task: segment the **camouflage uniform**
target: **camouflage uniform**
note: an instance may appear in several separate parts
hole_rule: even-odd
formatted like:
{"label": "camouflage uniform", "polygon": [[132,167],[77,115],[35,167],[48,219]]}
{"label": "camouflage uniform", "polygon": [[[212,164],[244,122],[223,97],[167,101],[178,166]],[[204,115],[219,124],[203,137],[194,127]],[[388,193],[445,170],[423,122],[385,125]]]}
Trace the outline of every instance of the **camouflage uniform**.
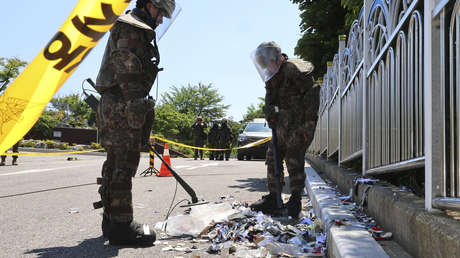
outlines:
{"label": "camouflage uniform", "polygon": [[132,179],[138,168],[141,148],[147,145],[154,117],[154,101],[146,98],[155,80],[158,70],[156,64],[151,61],[157,49],[149,43],[155,38],[155,33],[152,29],[137,27],[119,20],[112,29],[107,45],[97,80],[96,87],[101,94],[101,99],[97,113],[97,121],[102,144],[107,151],[107,158],[102,167],[102,178],[97,181],[101,184],[99,191],[104,209],[104,215],[113,222],[129,222],[133,220],[132,190]]}
{"label": "camouflage uniform", "polygon": [[[319,87],[314,87],[314,81],[310,73],[313,68],[311,64],[307,63],[311,68],[306,72],[298,67],[305,66],[305,62],[294,59],[289,59],[282,64],[279,70],[266,84],[266,91],[264,113],[270,127],[277,133],[278,143],[279,170],[281,174],[281,181],[284,178],[282,161],[285,160],[290,180],[290,189],[291,193],[300,193],[303,191],[305,179],[304,164],[305,160],[304,156],[307,148],[312,141],[317,119],[317,113],[319,105]],[[269,192],[276,192],[276,179],[274,175],[274,170],[273,147],[270,141],[266,156],[268,187]],[[275,106],[279,106],[279,112],[275,112]]]}
{"label": "camouflage uniform", "polygon": [[[199,147],[203,147],[206,141],[207,136],[204,130],[207,126],[206,123],[203,122],[199,124],[198,122],[195,122],[192,126],[194,138],[194,146]],[[203,150],[201,150],[195,149],[194,154],[194,158],[197,159],[198,155],[198,151],[201,159],[203,159]]]}
{"label": "camouflage uniform", "polygon": [[[231,148],[231,144],[233,139],[233,135],[230,128],[228,127],[227,122],[223,122],[219,129],[218,134],[219,144],[219,148],[224,149]],[[230,156],[231,150],[226,150],[228,151],[221,151],[219,155],[219,160],[223,160],[225,155],[225,159],[228,160]]]}
{"label": "camouflage uniform", "polygon": [[[208,135],[208,144],[209,148],[213,148],[215,149],[219,148],[219,140],[218,136],[219,132],[219,128],[217,123],[214,123]],[[217,159],[218,155],[216,154],[219,152],[215,151],[210,151],[210,160],[212,160]]]}

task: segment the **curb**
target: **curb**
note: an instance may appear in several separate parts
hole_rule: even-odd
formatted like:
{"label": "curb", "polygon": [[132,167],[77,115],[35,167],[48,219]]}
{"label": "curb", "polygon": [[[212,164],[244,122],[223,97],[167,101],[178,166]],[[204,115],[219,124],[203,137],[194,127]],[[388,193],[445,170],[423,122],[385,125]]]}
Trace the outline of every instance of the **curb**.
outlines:
{"label": "curb", "polygon": [[[457,257],[460,252],[460,222],[440,211],[429,212],[425,210],[424,203],[424,199],[387,183],[381,182],[370,186],[367,196],[367,202],[366,213],[373,217],[380,225],[388,231],[393,233],[393,239],[406,251],[411,255],[415,257]],[[337,162],[328,161],[314,155],[307,153],[306,156],[308,162],[316,171],[320,171],[327,177],[336,183],[342,192],[348,192],[350,188],[354,186],[353,179],[361,175],[354,171],[348,170],[337,166]],[[358,203],[360,202],[364,189],[367,185],[360,184],[354,192],[353,200]]]}
{"label": "curb", "polygon": [[341,205],[332,187],[328,186],[312,167],[305,167],[306,177],[306,187],[312,202],[313,207],[327,233],[328,252],[330,257],[364,257],[385,258],[389,257],[382,248],[367,231],[361,228],[350,226],[339,226],[335,225],[335,219],[341,220],[345,219],[351,222],[359,223],[354,216],[345,206]]}

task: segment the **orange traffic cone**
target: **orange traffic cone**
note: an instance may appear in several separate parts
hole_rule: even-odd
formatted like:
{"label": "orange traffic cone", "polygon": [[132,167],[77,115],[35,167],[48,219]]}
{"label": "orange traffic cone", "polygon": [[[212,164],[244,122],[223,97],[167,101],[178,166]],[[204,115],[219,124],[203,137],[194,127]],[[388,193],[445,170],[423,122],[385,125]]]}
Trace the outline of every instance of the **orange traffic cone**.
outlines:
{"label": "orange traffic cone", "polygon": [[[158,175],[160,177],[172,177],[172,175],[170,171],[165,165],[162,161],[160,172]],[[163,155],[163,159],[170,167],[171,165],[170,156],[168,146],[167,142],[166,144],[165,142]]]}

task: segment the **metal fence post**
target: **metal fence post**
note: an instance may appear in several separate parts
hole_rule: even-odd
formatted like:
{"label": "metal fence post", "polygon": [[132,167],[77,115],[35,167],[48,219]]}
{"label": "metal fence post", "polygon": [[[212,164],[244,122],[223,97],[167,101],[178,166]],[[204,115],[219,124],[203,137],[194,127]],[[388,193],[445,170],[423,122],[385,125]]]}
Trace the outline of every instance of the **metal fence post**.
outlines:
{"label": "metal fence post", "polygon": [[339,38],[339,50],[338,54],[339,58],[339,66],[337,73],[337,85],[339,92],[338,97],[337,95],[338,100],[339,110],[338,131],[338,166],[340,166],[340,162],[342,158],[342,103],[342,91],[345,87],[346,86],[341,83],[346,83],[342,77],[343,77],[343,56],[345,48],[346,40],[346,35],[340,35]]}
{"label": "metal fence post", "polygon": [[330,101],[332,97],[330,93],[330,88],[332,87],[330,78],[332,71],[332,61],[328,61],[330,62],[327,62],[326,84],[326,96],[327,94],[326,102],[325,107],[326,105],[325,113],[326,111],[326,128],[327,128],[326,132],[327,138],[326,136],[327,141],[327,145],[326,143],[327,148],[326,155],[326,159],[330,159],[328,157],[328,153],[330,149],[329,138],[329,130],[330,132],[329,123],[329,111]]}
{"label": "metal fence post", "polygon": [[[434,135],[432,131],[436,125],[433,120],[432,112],[435,107],[436,102],[433,97],[433,87],[435,78],[439,77],[439,66],[437,69],[435,63],[431,61],[439,61],[439,41],[434,43],[433,39],[432,20],[433,22],[432,13],[432,9],[433,0],[424,0],[424,64],[425,62],[424,71],[424,88],[425,96],[424,94],[425,102],[425,148],[425,208],[430,211],[432,208],[431,202],[432,198],[432,181],[434,175],[433,172],[433,142],[433,137]],[[436,50],[432,51],[432,46],[437,46]],[[436,73],[433,69],[437,70]],[[437,20],[439,21],[439,16]]]}
{"label": "metal fence post", "polygon": [[363,57],[364,61],[363,66],[363,79],[362,77],[363,83],[363,106],[362,121],[363,119],[362,128],[362,132],[363,136],[362,141],[362,173],[364,176],[368,166],[367,162],[368,162],[368,150],[367,127],[367,72],[369,68],[369,43],[368,45],[369,34],[367,29],[368,23],[368,19],[370,8],[371,3],[372,5],[372,0],[364,0],[363,35]]}

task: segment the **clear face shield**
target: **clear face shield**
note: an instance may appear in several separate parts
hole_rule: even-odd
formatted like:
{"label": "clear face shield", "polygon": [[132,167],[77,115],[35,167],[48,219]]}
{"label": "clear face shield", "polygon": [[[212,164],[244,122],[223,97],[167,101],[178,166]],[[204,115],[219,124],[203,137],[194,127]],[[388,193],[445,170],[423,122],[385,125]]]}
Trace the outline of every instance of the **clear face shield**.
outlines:
{"label": "clear face shield", "polygon": [[168,18],[164,17],[163,20],[162,24],[158,25],[155,30],[157,39],[155,40],[159,41],[167,31],[172,24],[180,13],[182,9],[180,5],[176,4],[175,10],[174,11],[171,16],[171,18]]}
{"label": "clear face shield", "polygon": [[251,53],[251,58],[259,74],[264,82],[266,82],[269,80],[278,72],[281,65],[281,51],[279,48],[271,46],[259,46],[256,50]]}

